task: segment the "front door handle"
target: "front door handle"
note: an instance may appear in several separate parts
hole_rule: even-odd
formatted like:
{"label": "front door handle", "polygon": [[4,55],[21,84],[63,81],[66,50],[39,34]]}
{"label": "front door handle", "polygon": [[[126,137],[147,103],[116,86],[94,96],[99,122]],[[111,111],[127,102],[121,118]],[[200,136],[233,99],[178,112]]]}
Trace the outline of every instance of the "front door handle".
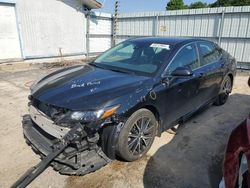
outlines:
{"label": "front door handle", "polygon": [[172,79],[173,78],[167,77],[165,79],[164,77],[162,81],[163,85],[164,85],[168,87],[171,83]]}

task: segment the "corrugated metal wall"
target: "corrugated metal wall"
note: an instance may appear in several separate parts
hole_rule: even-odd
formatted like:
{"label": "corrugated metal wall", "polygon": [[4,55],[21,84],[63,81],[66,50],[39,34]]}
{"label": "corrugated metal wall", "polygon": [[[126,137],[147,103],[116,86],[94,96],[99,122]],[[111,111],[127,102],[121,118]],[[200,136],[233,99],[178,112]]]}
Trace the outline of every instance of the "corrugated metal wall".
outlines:
{"label": "corrugated metal wall", "polygon": [[78,55],[86,53],[86,19],[84,14],[82,11],[82,5],[80,1],[76,0],[65,0],[61,1],[55,0],[18,0],[16,4],[17,15],[21,38],[21,41],[24,59],[31,58],[47,57],[60,56],[60,52],[63,55]]}
{"label": "corrugated metal wall", "polygon": [[193,9],[173,11],[151,12],[132,13],[119,15],[118,24],[118,30],[117,43],[131,37],[148,36],[186,37],[196,37],[205,38],[220,43],[222,47],[236,57],[239,62],[250,62],[250,6],[245,6],[241,7],[228,7],[197,9]]}

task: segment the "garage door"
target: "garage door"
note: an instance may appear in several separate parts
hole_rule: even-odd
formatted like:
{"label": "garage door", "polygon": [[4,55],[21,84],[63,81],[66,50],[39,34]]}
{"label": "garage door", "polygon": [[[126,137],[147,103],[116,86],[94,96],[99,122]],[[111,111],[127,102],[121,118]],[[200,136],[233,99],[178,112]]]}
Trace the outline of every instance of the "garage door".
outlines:
{"label": "garage door", "polygon": [[13,5],[0,4],[0,62],[7,59],[21,59],[21,55],[20,48],[18,33],[16,21],[15,8]]}

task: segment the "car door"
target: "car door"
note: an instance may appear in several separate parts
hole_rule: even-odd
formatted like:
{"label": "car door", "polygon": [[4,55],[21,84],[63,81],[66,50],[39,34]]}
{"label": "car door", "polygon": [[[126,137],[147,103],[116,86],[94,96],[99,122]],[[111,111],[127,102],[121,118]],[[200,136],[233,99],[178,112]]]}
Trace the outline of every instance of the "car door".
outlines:
{"label": "car door", "polygon": [[[164,121],[168,123],[164,126],[169,126],[169,123],[175,122],[178,119],[184,115],[188,114],[194,110],[199,106],[200,102],[197,98],[199,94],[200,80],[200,75],[196,74],[195,69],[199,68],[200,64],[197,47],[195,43],[191,43],[186,45],[182,47],[170,63],[166,69],[165,74],[169,84],[160,94],[162,95],[161,98],[162,98],[161,105],[164,109],[166,118]],[[192,76],[182,76],[178,77],[170,75],[177,67],[188,67],[195,72]]]}
{"label": "car door", "polygon": [[200,56],[201,64],[200,68],[197,70],[202,77],[201,78],[201,82],[200,93],[201,91],[200,99],[202,104],[209,102],[212,98],[215,98],[218,94],[220,89],[220,85],[223,78],[223,67],[224,63],[222,57],[221,59],[221,54],[217,48],[215,47],[214,43],[210,42],[202,41],[203,42],[198,42],[197,44],[199,51]]}

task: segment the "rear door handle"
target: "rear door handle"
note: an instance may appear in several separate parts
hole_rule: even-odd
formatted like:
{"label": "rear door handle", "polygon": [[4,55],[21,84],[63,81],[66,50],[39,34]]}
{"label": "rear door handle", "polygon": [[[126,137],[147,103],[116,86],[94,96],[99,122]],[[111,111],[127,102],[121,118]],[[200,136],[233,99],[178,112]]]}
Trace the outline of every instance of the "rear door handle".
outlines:
{"label": "rear door handle", "polygon": [[201,78],[203,77],[204,73],[198,73],[198,77]]}

